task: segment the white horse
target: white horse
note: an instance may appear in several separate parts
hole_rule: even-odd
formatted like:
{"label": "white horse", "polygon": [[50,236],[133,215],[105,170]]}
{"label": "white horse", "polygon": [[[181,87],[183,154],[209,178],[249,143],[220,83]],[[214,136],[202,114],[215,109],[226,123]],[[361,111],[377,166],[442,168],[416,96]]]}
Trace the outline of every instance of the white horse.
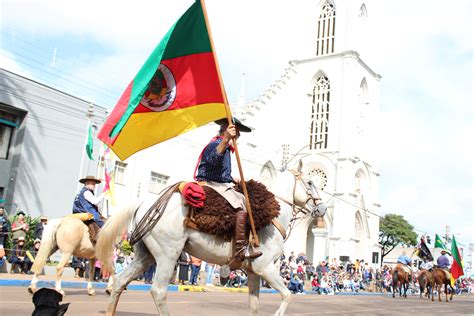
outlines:
{"label": "white horse", "polygon": [[[226,264],[232,252],[232,242],[227,242],[218,237],[188,228],[183,225],[188,209],[180,193],[175,193],[171,198],[159,222],[134,246],[135,260],[119,274],[115,276],[113,288],[106,314],[110,316],[115,314],[119,298],[122,292],[131,281],[146,270],[155,261],[159,272],[155,275],[151,289],[151,293],[160,315],[169,315],[166,299],[169,281],[172,277],[177,260],[183,250],[207,262],[222,265]],[[280,275],[276,262],[283,252],[284,238],[278,229],[273,225],[268,225],[258,232],[260,243],[259,249],[263,252],[262,256],[250,262],[244,260],[244,266],[248,273],[249,301],[252,315],[257,315],[259,304],[258,300],[259,296],[260,278],[264,279],[276,290],[282,295],[282,301],[275,315],[283,315],[290,301],[290,292],[285,285]],[[277,220],[284,229],[288,229],[290,222],[294,221],[299,211],[308,216],[324,216],[326,208],[319,198],[312,182],[301,176],[301,162],[296,174],[286,171],[279,174],[271,190],[280,200],[281,211]],[[133,219],[132,227],[134,228],[149,208],[149,205],[141,205],[138,209],[136,204],[121,211],[109,218],[99,235],[96,250],[98,258],[109,271],[113,270],[111,261],[113,248],[118,236],[127,228]]]}

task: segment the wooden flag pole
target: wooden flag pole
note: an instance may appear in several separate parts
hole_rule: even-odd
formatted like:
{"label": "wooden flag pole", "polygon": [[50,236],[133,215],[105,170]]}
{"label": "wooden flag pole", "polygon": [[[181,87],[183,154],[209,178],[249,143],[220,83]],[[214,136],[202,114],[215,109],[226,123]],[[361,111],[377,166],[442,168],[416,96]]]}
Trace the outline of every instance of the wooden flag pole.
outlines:
{"label": "wooden flag pole", "polygon": [[[206,25],[213,54],[222,94],[223,95],[225,107],[227,115],[228,125],[233,124],[232,119],[232,115],[231,110],[229,106],[227,96],[225,92],[224,86],[220,69],[218,62],[214,45],[211,31],[208,19],[207,12],[205,5],[204,0],[200,0],[202,7]],[[244,177],[238,149],[236,141],[233,142],[233,143],[240,176],[241,182],[242,187],[245,198],[246,208],[248,213],[254,245],[257,247],[259,246],[259,241],[258,236],[256,232],[253,215],[251,207],[249,200],[248,193]]]}

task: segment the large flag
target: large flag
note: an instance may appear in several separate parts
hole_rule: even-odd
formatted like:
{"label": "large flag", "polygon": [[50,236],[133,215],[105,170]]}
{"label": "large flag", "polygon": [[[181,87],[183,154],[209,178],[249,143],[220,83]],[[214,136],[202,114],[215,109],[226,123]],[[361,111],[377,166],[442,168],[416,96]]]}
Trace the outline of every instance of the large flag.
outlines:
{"label": "large flag", "polygon": [[457,246],[457,244],[454,235],[453,235],[452,240],[451,251],[451,255],[452,255],[454,260],[453,261],[450,271],[453,278],[456,279],[463,275],[464,275],[461,255]]}
{"label": "large flag", "polygon": [[429,261],[433,261],[433,257],[430,250],[429,249],[425,242],[424,237],[421,237],[420,244],[419,242],[417,254],[422,260],[426,259]]}
{"label": "large flag", "polygon": [[197,127],[227,116],[218,73],[204,14],[200,1],[196,1],[171,28],[153,52],[124,92],[102,128],[98,137],[110,147],[118,157],[122,160],[141,150],[179,135]]}
{"label": "large flag", "polygon": [[94,160],[93,157],[93,141],[92,132],[92,128],[91,124],[89,124],[88,133],[88,140],[86,146],[86,151],[88,156],[90,160]]}

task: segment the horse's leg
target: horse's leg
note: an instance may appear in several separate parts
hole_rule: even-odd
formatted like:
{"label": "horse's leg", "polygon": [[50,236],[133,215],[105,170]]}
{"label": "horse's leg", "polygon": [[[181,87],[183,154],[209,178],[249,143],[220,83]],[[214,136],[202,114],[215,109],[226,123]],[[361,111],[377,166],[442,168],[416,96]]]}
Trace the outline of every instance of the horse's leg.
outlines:
{"label": "horse's leg", "polygon": [[34,273],[34,274],[31,281],[30,286],[28,288],[28,292],[32,294],[34,294],[34,292],[35,292],[37,288],[36,287],[38,280],[39,282],[38,277],[36,273]]}
{"label": "horse's leg", "polygon": [[287,307],[291,299],[291,293],[288,289],[283,282],[283,280],[280,275],[278,269],[275,264],[270,264],[260,275],[269,283],[272,288],[276,290],[280,293],[282,297],[282,301],[279,308],[274,315],[279,316],[284,315]]}
{"label": "horse's leg", "polygon": [[449,284],[445,283],[445,290],[446,302],[448,302],[448,294],[449,296],[448,289],[448,285]]}
{"label": "horse's leg", "polygon": [[60,293],[65,297],[65,293],[62,289],[61,282],[61,278],[64,271],[65,266],[68,262],[69,258],[71,257],[71,253],[63,253],[59,262],[56,268],[56,280],[55,287],[56,291]]}
{"label": "horse's leg", "polygon": [[148,251],[142,241],[140,241],[135,245],[134,250],[135,254],[135,258],[130,265],[126,267],[123,271],[114,278],[113,289],[110,294],[109,303],[107,307],[106,316],[111,316],[115,315],[116,310],[119,299],[123,291],[130,282],[144,272],[152,263],[154,259]]}
{"label": "horse's leg", "polygon": [[252,272],[248,272],[248,277],[249,299],[249,303],[251,311],[251,315],[256,315],[258,314],[259,304],[259,300],[260,280],[260,276]]}
{"label": "horse's leg", "polygon": [[392,297],[395,298],[395,293],[397,285],[397,275],[395,272],[392,277]]}
{"label": "horse's leg", "polygon": [[437,288],[438,292],[438,298],[439,302],[443,301],[441,299],[441,291],[443,284],[441,284],[443,283],[439,284]]}
{"label": "horse's leg", "polygon": [[182,249],[172,249],[167,248],[164,252],[160,252],[155,258],[156,264],[159,268],[159,272],[155,274],[152,285],[151,290],[150,290],[154,300],[157,309],[160,315],[165,316],[169,315],[168,308],[166,302],[168,286],[170,282],[171,277],[173,276],[176,262],[180,254]]}
{"label": "horse's leg", "polygon": [[451,287],[451,291],[450,300],[454,299],[453,298],[454,293],[454,289],[451,285],[451,282],[449,285],[450,289]]}
{"label": "horse's leg", "polygon": [[114,272],[111,272],[106,288],[106,293],[109,294],[112,292],[114,282],[115,274]]}
{"label": "horse's leg", "polygon": [[89,276],[87,286],[87,291],[89,296],[91,296],[95,295],[95,291],[92,286],[92,282],[94,281],[95,269],[96,258],[93,258],[89,260]]}

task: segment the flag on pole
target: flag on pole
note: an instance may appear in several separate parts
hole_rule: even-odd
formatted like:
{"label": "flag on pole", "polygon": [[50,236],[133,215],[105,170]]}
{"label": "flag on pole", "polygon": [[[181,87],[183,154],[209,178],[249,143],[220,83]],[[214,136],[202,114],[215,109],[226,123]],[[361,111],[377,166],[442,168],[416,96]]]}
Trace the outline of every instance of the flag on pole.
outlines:
{"label": "flag on pole", "polygon": [[224,100],[204,14],[200,1],[196,1],[179,19],[171,28],[153,52],[124,92],[99,133],[98,137],[110,147],[120,159],[124,160],[136,152],[174,137],[215,120],[227,117]]}
{"label": "flag on pole", "polygon": [[435,248],[440,248],[447,251],[449,254],[449,251],[442,240],[438,234],[436,234],[435,237]]}
{"label": "flag on pole", "polygon": [[433,261],[434,258],[433,257],[430,250],[429,249],[425,242],[424,237],[421,237],[420,243],[419,243],[417,251],[417,256],[424,260],[425,259],[427,259],[429,261]]}
{"label": "flag on pole", "polygon": [[113,154],[110,149],[104,144],[105,149],[103,154],[104,172],[105,185],[102,192],[105,193],[105,196],[108,197],[112,205],[114,206],[116,205],[115,200],[114,191],[115,185],[114,180],[115,160]]}
{"label": "flag on pole", "polygon": [[452,240],[451,251],[451,256],[452,254],[454,260],[453,261],[450,271],[453,278],[455,280],[461,276],[464,275],[463,269],[463,265],[461,255],[454,236],[453,234]]}
{"label": "flag on pole", "polygon": [[88,140],[86,146],[86,151],[88,156],[90,160],[94,160],[93,157],[93,143],[92,128],[91,124],[89,124],[88,133]]}

